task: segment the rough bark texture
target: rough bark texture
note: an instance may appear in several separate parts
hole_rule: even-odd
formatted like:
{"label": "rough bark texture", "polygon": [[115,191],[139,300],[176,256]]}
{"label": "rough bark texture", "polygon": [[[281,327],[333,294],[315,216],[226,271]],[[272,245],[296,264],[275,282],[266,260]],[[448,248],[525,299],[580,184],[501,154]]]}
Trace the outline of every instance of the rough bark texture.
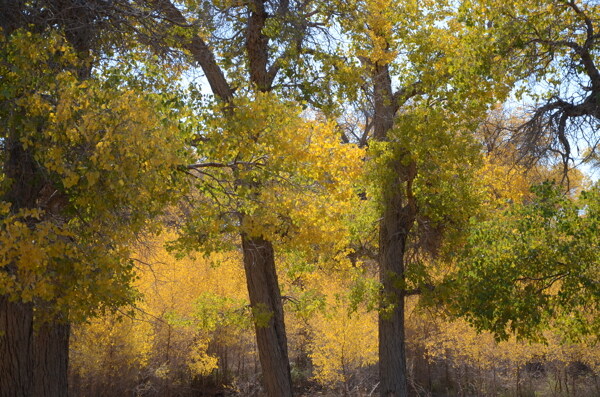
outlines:
{"label": "rough bark texture", "polygon": [[406,363],[405,332],[404,320],[405,314],[404,289],[405,273],[404,260],[408,233],[414,222],[414,209],[410,203],[403,205],[403,193],[399,190],[387,203],[380,226],[380,280],[383,286],[384,296],[384,306],[379,316],[379,354],[380,376],[380,395],[387,397],[408,397],[408,389]]}
{"label": "rough bark texture", "polygon": [[374,140],[383,141],[387,140],[387,133],[393,128],[395,115],[398,108],[392,91],[391,80],[388,66],[376,64],[371,67],[373,68],[374,100],[374,118],[373,122],[374,136]]}
{"label": "rough bark texture", "polygon": [[[8,296],[0,296],[0,397],[10,397],[31,396],[32,386],[33,364],[32,348],[33,344],[33,305],[19,300],[11,301]],[[10,136],[6,139],[5,145],[7,152],[7,157],[3,166],[6,177],[12,181],[10,188],[2,199],[12,204],[11,211],[16,212],[25,208],[34,208],[41,183],[37,174],[37,168],[32,156],[23,147],[18,138]],[[14,275],[16,270],[14,265],[10,265],[0,270]],[[10,130],[7,135],[12,135]]]}
{"label": "rough bark texture", "polygon": [[33,349],[34,361],[34,377],[33,396],[40,397],[68,397],[68,359],[69,347],[70,325],[67,323],[45,323],[34,333],[34,345]]}
{"label": "rough bark texture", "polygon": [[5,296],[0,296],[0,397],[32,397],[32,379],[33,371],[32,348],[33,318],[33,312],[31,303],[12,302]]}
{"label": "rough bark texture", "polygon": [[273,248],[271,243],[261,238],[252,238],[242,235],[243,258],[251,306],[255,317],[256,336],[264,383],[268,397],[292,397],[292,386],[283,313],[283,307],[276,273]]}
{"label": "rough bark texture", "polygon": [[[251,305],[257,318],[256,327],[257,344],[266,392],[271,397],[284,397],[293,396],[282,303],[276,272],[273,249],[271,242],[259,237],[249,237],[241,234],[246,277]],[[269,92],[279,69],[275,61],[269,68],[269,39],[264,33],[265,23],[270,16],[266,9],[264,0],[252,0],[247,3],[249,15],[245,31],[245,48],[248,61],[249,82],[261,92]],[[196,62],[202,67],[214,95],[222,101],[231,103],[234,92],[217,62],[213,52],[207,43],[200,36],[194,36],[190,39],[180,36],[182,46],[190,52]],[[169,0],[153,0],[154,7],[163,15],[165,20],[180,26],[190,26],[182,12]],[[283,15],[289,11],[289,1],[281,0],[277,9],[278,14]]]}
{"label": "rough bark texture", "polygon": [[[395,177],[384,189],[384,213],[380,222],[379,255],[380,280],[383,286],[383,301],[379,318],[379,347],[380,393],[381,397],[408,397],[406,362],[404,313],[405,264],[404,260],[408,235],[415,221],[416,209],[411,187],[416,171],[414,164],[403,165],[402,159],[396,159],[395,163],[388,166],[394,167]],[[373,126],[375,140],[384,141],[388,139],[388,134],[394,125],[394,119],[398,110],[400,101],[405,94],[403,90],[395,94],[392,92],[391,79],[388,66],[376,64],[373,68],[374,98],[375,108]]]}
{"label": "rough bark texture", "polygon": [[266,23],[267,15],[264,2],[259,0],[253,0],[250,6],[252,10],[249,19],[246,31],[246,45],[249,63],[250,79],[257,87],[259,91],[264,92],[269,91],[271,87],[271,83],[269,73],[267,68],[268,62],[268,43],[269,39],[264,35],[262,31]]}
{"label": "rough bark texture", "polygon": [[[1,296],[0,301],[0,397],[34,396],[39,397],[67,397],[68,325],[42,324],[35,336],[33,330],[33,303],[17,300],[13,302],[9,301],[8,296]],[[24,149],[18,138],[9,137],[5,143],[8,155],[4,167],[5,174],[12,181],[11,186],[3,198],[12,204],[11,210],[17,212],[21,209],[44,207],[40,201],[42,188],[46,183],[31,154]],[[0,271],[16,274],[15,265],[10,265]],[[31,228],[35,227],[35,220],[24,218]]]}
{"label": "rough bark texture", "polygon": [[[233,99],[233,91],[227,81],[223,72],[217,63],[213,53],[207,44],[201,37],[196,35],[190,39],[180,36],[179,39],[183,47],[189,51],[194,59],[200,66],[204,72],[213,93],[220,99],[227,102]],[[154,5],[169,22],[182,26],[189,26],[188,21],[178,8],[169,0],[153,0]]]}
{"label": "rough bark texture", "polygon": [[[268,396],[273,397],[291,397],[293,393],[282,302],[280,290],[277,277],[272,243],[262,238],[252,238],[242,235],[242,241],[247,284],[251,303],[253,310],[258,313],[258,317],[271,316],[265,325],[262,318],[255,322],[257,342],[263,375],[263,380]],[[261,92],[267,92],[271,90],[273,81],[277,72],[277,68],[269,70],[268,66],[269,54],[269,39],[263,32],[268,17],[264,0],[254,0],[249,3],[250,13],[246,30],[246,50],[248,58],[248,65],[251,83]],[[280,6],[286,8],[285,1],[281,1]]]}

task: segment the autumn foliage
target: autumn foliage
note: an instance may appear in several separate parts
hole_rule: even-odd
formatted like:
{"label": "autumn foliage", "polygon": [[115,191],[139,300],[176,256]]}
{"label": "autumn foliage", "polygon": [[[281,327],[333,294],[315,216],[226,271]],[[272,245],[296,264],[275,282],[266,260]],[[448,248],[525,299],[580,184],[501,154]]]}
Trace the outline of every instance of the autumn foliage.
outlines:
{"label": "autumn foliage", "polygon": [[192,396],[221,395],[282,397],[324,395],[401,397],[416,396],[594,396],[600,394],[600,186],[597,179],[600,108],[599,34],[600,5],[590,0],[341,1],[185,0],[110,1],[43,0],[0,3],[0,397]]}

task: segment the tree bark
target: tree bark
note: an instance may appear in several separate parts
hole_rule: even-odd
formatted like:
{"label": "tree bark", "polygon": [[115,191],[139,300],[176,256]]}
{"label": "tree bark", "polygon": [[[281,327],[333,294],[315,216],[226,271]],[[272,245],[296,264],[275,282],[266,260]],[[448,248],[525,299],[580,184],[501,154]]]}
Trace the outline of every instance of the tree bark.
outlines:
{"label": "tree bark", "polygon": [[[18,295],[12,302],[7,295],[0,297],[0,397],[40,396],[62,397],[67,395],[68,324],[57,327],[42,324],[38,332],[34,333],[34,317],[33,310],[34,306],[40,308],[48,303],[42,302],[23,302]],[[46,209],[40,201],[42,189],[46,183],[43,173],[39,168],[32,153],[24,148],[16,132],[10,131],[11,135],[5,142],[8,155],[3,165],[7,179],[12,182],[9,190],[5,193],[3,200],[11,203],[11,211],[18,214],[21,209],[41,208]],[[18,278],[17,264],[12,264],[0,270]],[[21,219],[32,228],[36,227],[37,220],[25,217]]]}
{"label": "tree bark", "polygon": [[292,387],[285,329],[282,300],[276,273],[273,248],[271,243],[263,238],[251,237],[242,234],[243,258],[250,301],[255,321],[256,337],[265,388],[269,397],[292,397]]}
{"label": "tree bark", "polygon": [[[226,79],[222,70],[216,61],[214,54],[205,41],[200,36],[196,35],[189,39],[179,36],[182,46],[189,51],[196,62],[201,66],[206,76],[208,82],[214,95],[224,102],[230,102],[233,98],[233,91]],[[155,7],[169,20],[181,26],[185,26],[189,25],[187,19],[171,0],[152,0]]]}
{"label": "tree bark", "polygon": [[[12,299],[7,295],[2,295],[0,299],[0,397],[27,397],[31,396],[33,380],[33,304],[29,302],[24,302],[19,299]],[[5,144],[7,155],[3,168],[7,179],[12,182],[10,188],[1,199],[11,204],[11,212],[16,213],[22,209],[35,207],[37,194],[41,186],[38,176],[38,170],[32,155],[23,148],[18,136],[14,131],[8,130],[9,136],[6,140]],[[16,267],[13,263],[0,270],[16,277]]]}
{"label": "tree bark", "polygon": [[251,11],[246,29],[246,47],[248,56],[250,77],[250,81],[255,84],[259,91],[264,92],[271,91],[272,79],[269,75],[268,68],[268,46],[269,38],[263,32],[268,14],[265,9],[265,2],[261,0],[253,0],[250,5]]}
{"label": "tree bark", "polygon": [[406,364],[405,329],[404,319],[405,315],[404,286],[405,282],[404,271],[404,259],[408,232],[412,226],[413,220],[411,207],[401,205],[402,194],[397,194],[387,203],[380,226],[380,280],[383,286],[383,297],[384,301],[379,318],[379,355],[380,377],[380,396],[385,397],[406,397],[408,393],[408,388]]}
{"label": "tree bark", "polygon": [[68,397],[68,363],[70,323],[62,323],[52,322],[42,324],[38,330],[34,333],[34,345],[33,349],[34,359],[34,378],[33,395],[37,397]]}
{"label": "tree bark", "polygon": [[[242,233],[241,237],[245,271],[250,301],[255,319],[256,337],[265,388],[269,397],[285,397],[292,396],[292,386],[282,303],[275,265],[273,247],[271,242],[259,237],[250,237]],[[247,54],[250,83],[261,92],[269,92],[278,70],[274,63],[269,69],[269,39],[263,31],[269,14],[265,11],[265,0],[252,0],[247,3],[249,16],[245,30],[245,49]],[[208,44],[195,34],[190,40],[180,36],[184,48],[188,49],[196,62],[202,67],[214,95],[222,101],[231,104],[234,93]],[[171,0],[152,0],[155,7],[170,21],[181,26],[189,25],[187,19]],[[289,5],[287,1],[282,0],[279,5],[279,13],[287,12]]]}
{"label": "tree bark", "polygon": [[[379,262],[380,278],[383,288],[383,294],[378,323],[379,329],[379,352],[380,396],[385,397],[408,397],[408,386],[406,366],[405,327],[404,321],[405,313],[405,265],[404,260],[408,235],[414,223],[416,215],[416,205],[412,195],[411,184],[417,172],[414,163],[403,165],[403,158],[398,158],[388,165],[394,168],[394,179],[388,182],[384,189],[384,213],[380,222],[379,241]],[[394,120],[399,107],[398,96],[393,94],[388,64],[372,64],[374,91],[374,138],[379,141],[388,141],[388,134],[394,125]]]}
{"label": "tree bark", "polygon": [[[271,242],[262,238],[249,237],[242,234],[242,244],[247,283],[252,309],[255,315],[255,325],[258,347],[264,382],[267,393],[270,397],[291,397],[293,393],[282,302],[275,264],[273,247]],[[246,29],[246,40],[245,45],[249,63],[250,82],[261,92],[269,92],[272,88],[272,84],[278,69],[270,71],[268,67],[269,51],[269,39],[264,33],[264,29],[268,15],[265,8],[265,0],[253,0],[248,4],[250,12]],[[281,2],[280,6],[286,8],[285,2]]]}
{"label": "tree bark", "polygon": [[7,296],[0,296],[0,397],[32,397],[33,362],[32,357],[33,311],[32,304],[19,301],[11,302]]}

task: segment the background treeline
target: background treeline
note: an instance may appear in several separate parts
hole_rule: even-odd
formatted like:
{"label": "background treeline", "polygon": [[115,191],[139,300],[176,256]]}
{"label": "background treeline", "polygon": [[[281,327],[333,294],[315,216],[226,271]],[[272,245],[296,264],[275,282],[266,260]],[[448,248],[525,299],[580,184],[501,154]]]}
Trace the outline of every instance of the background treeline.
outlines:
{"label": "background treeline", "polygon": [[304,393],[361,394],[400,397],[438,393],[449,395],[598,395],[598,337],[600,333],[600,187],[578,169],[598,166],[600,104],[599,35],[600,6],[593,0],[500,1],[390,0],[327,1],[311,0],[0,0],[0,397],[228,394],[290,397]]}
{"label": "background treeline", "polygon": [[[72,338],[70,386],[74,396],[168,396],[261,395],[260,369],[238,253],[232,252],[201,258],[177,260],[160,248],[163,240],[155,240],[143,259],[152,264],[152,270],[141,265],[138,286],[144,297],[130,314],[127,309],[94,320],[76,329]],[[565,342],[561,331],[545,331],[546,343],[517,342],[514,338],[498,343],[490,333],[479,334],[463,320],[447,321],[416,308],[416,297],[409,301],[407,321],[408,362],[411,396],[465,396],[474,395],[507,396],[596,396],[599,392],[600,349],[593,339],[585,343]],[[357,276],[354,268],[326,272],[303,281],[301,290],[292,263],[282,269],[282,290],[296,297],[285,302],[293,381],[298,395],[340,395],[359,396],[372,395],[377,385],[377,340],[376,313],[352,301]]]}
{"label": "background treeline", "polygon": [[[71,385],[74,395],[94,396],[113,395],[258,395],[262,393],[261,370],[252,329],[251,316],[239,250],[205,256],[201,253],[178,259],[163,247],[176,236],[167,234],[146,242],[137,251],[136,260],[139,279],[135,285],[142,295],[136,305],[94,320],[75,329],[71,346]],[[418,297],[407,298],[407,357],[410,396],[467,396],[471,395],[510,396],[596,396],[599,392],[600,351],[595,336],[571,342],[560,327],[543,331],[543,342],[519,341],[514,337],[498,342],[490,332],[478,332],[464,320],[455,318],[443,308],[420,303]],[[378,386],[376,302],[377,288],[376,263],[366,258],[358,265],[349,258],[338,260],[333,267],[315,269],[293,255],[281,255],[279,272],[283,295],[294,389],[300,395],[373,395]],[[479,175],[489,186],[490,200],[532,201],[531,183],[561,177],[561,170],[542,168],[524,170],[508,164],[504,152],[500,158],[489,152]],[[577,193],[587,182],[581,173],[571,172],[572,190]],[[437,264],[438,277],[451,271],[451,265]]]}

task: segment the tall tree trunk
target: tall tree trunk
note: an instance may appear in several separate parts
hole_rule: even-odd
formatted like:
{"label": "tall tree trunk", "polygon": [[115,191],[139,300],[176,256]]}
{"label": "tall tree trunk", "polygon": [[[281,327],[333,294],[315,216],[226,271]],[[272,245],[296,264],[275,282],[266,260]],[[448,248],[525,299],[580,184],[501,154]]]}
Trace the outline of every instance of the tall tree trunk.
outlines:
{"label": "tall tree trunk", "polygon": [[380,226],[380,280],[383,286],[383,304],[379,318],[379,354],[380,376],[380,396],[385,397],[404,397],[408,395],[408,388],[406,364],[405,332],[404,269],[404,260],[407,236],[412,224],[409,208],[401,206],[401,194],[396,194],[391,201],[387,203]]}
{"label": "tall tree trunk", "polygon": [[[242,235],[242,243],[246,276],[251,304],[255,319],[256,336],[264,383],[267,393],[271,397],[291,397],[293,394],[282,301],[276,270],[273,247],[271,242],[262,238],[250,237]],[[249,16],[245,34],[245,46],[248,58],[248,67],[250,75],[250,80],[260,92],[269,92],[278,69],[268,67],[269,55],[269,37],[264,34],[268,14],[265,7],[267,2],[263,0],[250,0],[249,5]],[[288,8],[287,1],[282,1],[279,5],[282,11]]]}
{"label": "tall tree trunk", "polygon": [[[246,277],[251,305],[254,313],[258,352],[266,390],[269,397],[285,397],[292,396],[292,387],[281,295],[276,273],[272,243],[262,238],[249,237],[241,233],[242,245]],[[279,69],[275,61],[269,67],[269,37],[263,32],[269,15],[265,8],[266,0],[251,0],[247,2],[249,16],[245,30],[245,47],[248,60],[248,70],[251,84],[261,92],[269,92]],[[217,62],[213,52],[207,43],[203,41],[198,34],[190,40],[178,36],[184,47],[189,50],[195,61],[202,67],[213,93],[219,100],[232,105],[234,92]],[[152,4],[169,19],[181,25],[187,25],[188,21],[172,0],[152,0]],[[289,1],[283,0],[278,5],[278,13],[287,13],[289,9]],[[233,105],[227,111],[234,112]]]}
{"label": "tall tree trunk", "polygon": [[34,359],[34,377],[33,396],[40,397],[68,397],[68,362],[70,327],[70,323],[64,323],[52,322],[42,324],[39,329],[35,331],[33,351]]}
{"label": "tall tree trunk", "polygon": [[265,388],[269,397],[292,397],[292,387],[285,329],[282,300],[276,273],[273,248],[271,243],[263,238],[242,236],[243,258],[249,295],[255,323],[257,343]]}
{"label": "tall tree trunk", "polygon": [[[18,295],[16,300],[11,300],[8,295],[0,296],[0,397],[27,397],[32,396],[33,374],[33,303],[21,301]],[[9,136],[5,141],[7,155],[3,168],[7,179],[12,182],[9,189],[1,199],[11,204],[11,211],[15,213],[22,209],[35,207],[37,195],[41,186],[38,177],[38,170],[32,155],[24,149],[18,135],[13,131],[7,130]],[[16,266],[12,264],[0,270],[16,277]]]}
{"label": "tall tree trunk", "polygon": [[5,296],[0,296],[0,397],[32,397],[33,362],[32,357],[33,311],[32,303],[12,302]]}
{"label": "tall tree trunk", "polygon": [[[62,397],[67,395],[67,375],[69,324],[40,324],[39,328],[34,334],[33,327],[34,321],[33,310],[34,306],[42,312],[49,302],[26,303],[18,301],[10,302],[4,296],[0,305],[0,317],[2,326],[0,340],[0,372],[3,384],[5,378],[10,379],[5,387],[1,387],[0,396],[11,396]],[[45,182],[31,153],[24,149],[19,139],[10,137],[7,141],[9,157],[4,165],[6,174],[13,183],[3,199],[11,203],[13,212],[27,208],[40,208],[38,201]],[[4,270],[17,275],[17,270],[13,265]],[[35,220],[25,219],[31,228],[36,228]],[[6,377],[2,372],[6,370]]]}
{"label": "tall tree trunk", "polygon": [[[380,222],[379,241],[379,262],[380,278],[383,288],[382,305],[379,316],[379,352],[380,396],[385,397],[407,397],[408,387],[406,365],[405,328],[404,320],[405,304],[404,299],[406,242],[416,216],[416,206],[412,194],[411,185],[416,173],[416,169],[413,163],[405,165],[402,158],[397,158],[387,166],[394,168],[394,179],[389,181],[384,188],[384,213]],[[374,138],[379,141],[389,140],[388,134],[394,125],[394,119],[399,106],[398,101],[392,90],[389,68],[387,64],[374,64],[373,68],[374,100]]]}

